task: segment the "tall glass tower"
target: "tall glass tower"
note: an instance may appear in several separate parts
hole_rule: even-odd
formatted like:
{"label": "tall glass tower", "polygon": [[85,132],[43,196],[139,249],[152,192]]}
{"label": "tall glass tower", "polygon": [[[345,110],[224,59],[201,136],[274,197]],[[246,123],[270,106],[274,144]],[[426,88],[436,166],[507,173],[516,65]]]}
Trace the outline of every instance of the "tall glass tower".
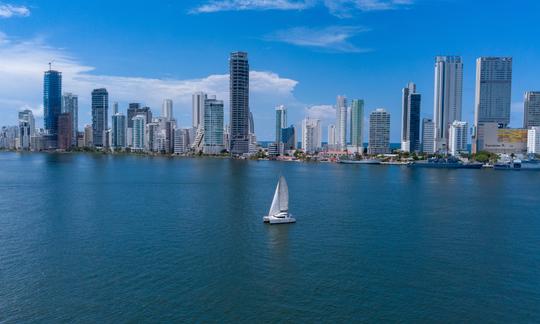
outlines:
{"label": "tall glass tower", "polygon": [[44,126],[47,134],[56,137],[58,133],[58,118],[61,113],[62,105],[62,73],[54,70],[47,70],[44,75],[44,94],[43,98],[44,112]]}
{"label": "tall glass tower", "polygon": [[105,147],[107,143],[105,141],[105,137],[104,133],[108,128],[108,93],[106,89],[102,88],[100,89],[96,89],[92,91],[92,119],[93,141],[94,146],[99,147]]}
{"label": "tall glass tower", "polygon": [[276,107],[276,138],[275,142],[279,144],[282,140],[282,129],[286,127],[287,125],[287,113],[286,109],[284,105],[281,105]]}
{"label": "tall glass tower", "polygon": [[355,99],[351,101],[351,145],[358,151],[359,148],[363,147],[363,130],[364,108],[364,100]]}
{"label": "tall glass tower", "polygon": [[230,54],[229,64],[230,72],[230,148],[232,154],[243,154],[249,152],[249,76],[249,69],[248,54],[245,52],[234,52]]}

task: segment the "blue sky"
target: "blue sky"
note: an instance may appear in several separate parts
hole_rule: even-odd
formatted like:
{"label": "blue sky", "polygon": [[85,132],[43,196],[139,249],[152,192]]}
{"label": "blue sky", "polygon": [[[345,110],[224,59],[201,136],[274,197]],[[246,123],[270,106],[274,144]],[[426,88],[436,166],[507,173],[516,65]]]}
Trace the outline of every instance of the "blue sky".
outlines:
{"label": "blue sky", "polygon": [[16,110],[31,108],[40,116],[42,73],[51,59],[55,59],[55,67],[64,73],[64,89],[80,95],[80,126],[90,122],[89,103],[91,89],[105,86],[109,89],[111,101],[118,101],[123,111],[128,101],[141,101],[159,112],[161,100],[171,97],[175,102],[175,113],[183,127],[191,124],[190,93],[200,89],[228,102],[227,61],[229,52],[240,49],[249,52],[252,75],[252,108],[259,140],[273,140],[274,106],[284,103],[289,109],[289,123],[297,124],[308,114],[322,119],[325,126],[332,121],[336,94],[344,94],[349,98],[363,98],[366,103],[366,114],[380,106],[391,112],[393,142],[399,141],[401,87],[413,80],[423,96],[422,116],[431,117],[433,109],[433,64],[435,55],[461,55],[464,60],[464,78],[463,119],[472,122],[474,100],[475,58],[479,56],[513,56],[514,62],[512,126],[521,127],[523,93],[528,90],[540,90],[539,1],[439,0],[318,0],[136,1],[37,1],[27,0],[0,2],[0,73],[0,124],[16,124]]}

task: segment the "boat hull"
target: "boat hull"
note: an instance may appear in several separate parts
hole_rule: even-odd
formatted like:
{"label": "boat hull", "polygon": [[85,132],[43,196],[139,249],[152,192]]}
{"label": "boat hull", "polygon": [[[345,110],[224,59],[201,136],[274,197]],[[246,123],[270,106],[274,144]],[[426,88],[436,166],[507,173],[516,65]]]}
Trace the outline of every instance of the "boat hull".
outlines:
{"label": "boat hull", "polygon": [[296,221],[296,219],[292,217],[280,217],[268,216],[264,216],[263,219],[264,223],[275,224],[280,224],[295,223]]}

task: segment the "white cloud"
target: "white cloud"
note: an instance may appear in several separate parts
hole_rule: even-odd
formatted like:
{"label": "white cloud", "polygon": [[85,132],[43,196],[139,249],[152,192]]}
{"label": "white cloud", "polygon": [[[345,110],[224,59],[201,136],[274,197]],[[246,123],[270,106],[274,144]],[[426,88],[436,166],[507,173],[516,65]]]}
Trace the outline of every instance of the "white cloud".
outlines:
{"label": "white cloud", "polygon": [[211,0],[191,10],[190,13],[211,13],[225,11],[267,10],[302,10],[311,8],[321,4],[325,6],[331,14],[341,18],[351,17],[355,11],[373,11],[392,10],[402,8],[413,4],[414,0],[306,0],[302,1],[284,0]]}
{"label": "white cloud", "polygon": [[331,105],[314,105],[305,109],[305,115],[308,117],[321,120],[324,123],[330,122],[334,122],[336,117],[336,109]]}
{"label": "white cloud", "polygon": [[313,2],[312,0],[308,1],[276,0],[220,0],[222,1],[213,0],[191,10],[190,13],[210,13],[224,11],[234,11],[257,10],[302,10],[311,7]]}
{"label": "white cloud", "polygon": [[[47,63],[54,59],[53,68],[62,72],[63,92],[72,92],[79,95],[79,124],[89,123],[90,97],[92,89],[104,87],[108,90],[111,102],[118,101],[122,111],[128,102],[141,102],[151,107],[155,113],[159,114],[162,101],[166,98],[173,99],[176,114],[182,127],[191,124],[191,96],[193,92],[202,91],[215,95],[224,101],[228,112],[229,79],[227,74],[215,74],[196,79],[185,80],[116,76],[96,74],[93,67],[80,63],[77,59],[64,50],[52,47],[39,40],[19,41],[4,37],[5,42],[0,41],[0,75],[0,124],[15,124],[18,110],[30,108],[38,117],[42,116],[42,94],[43,72],[48,68]],[[288,103],[295,102],[293,92],[298,82],[294,80],[282,77],[275,73],[264,71],[252,71],[250,75],[251,106],[257,122],[257,118],[269,118],[274,115],[273,107],[280,102]],[[262,133],[258,136],[262,139],[269,138],[274,130],[261,128]],[[224,57],[224,70],[228,66]]]}
{"label": "white cloud", "polygon": [[0,18],[22,17],[26,17],[30,15],[30,11],[27,7],[23,6],[19,6],[8,4],[4,4],[0,3]]}
{"label": "white cloud", "polygon": [[360,48],[350,42],[350,39],[360,33],[368,30],[364,28],[352,26],[331,26],[329,27],[319,28],[297,27],[278,31],[266,36],[265,40],[283,42],[295,45],[316,48],[322,48],[328,50],[339,52],[365,52],[370,50]]}

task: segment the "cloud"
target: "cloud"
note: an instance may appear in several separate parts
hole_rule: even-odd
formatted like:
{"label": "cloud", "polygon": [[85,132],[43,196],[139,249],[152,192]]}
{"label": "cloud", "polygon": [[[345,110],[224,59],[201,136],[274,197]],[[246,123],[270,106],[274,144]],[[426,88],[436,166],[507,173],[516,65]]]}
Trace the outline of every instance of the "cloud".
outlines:
{"label": "cloud", "polygon": [[30,11],[27,7],[23,6],[19,6],[8,4],[4,4],[0,3],[0,18],[24,17],[26,17],[30,15]]}
{"label": "cloud", "polygon": [[334,122],[336,117],[336,109],[331,105],[312,105],[314,106],[307,107],[305,110],[305,115],[310,118],[322,120],[320,121],[324,122]]}
{"label": "cloud", "polygon": [[266,36],[265,39],[269,41],[277,41],[300,46],[324,49],[339,52],[356,52],[354,53],[370,51],[367,49],[360,48],[350,42],[350,39],[362,32],[368,31],[368,29],[354,26],[331,26],[329,27],[319,28],[297,27],[284,30],[280,30]]}
{"label": "cloud", "polygon": [[213,0],[191,10],[190,13],[196,14],[199,13],[210,13],[224,11],[235,11],[258,10],[303,10],[312,6],[313,1],[270,0]]}
{"label": "cloud", "polygon": [[[127,102],[140,102],[151,107],[155,113],[159,114],[162,101],[166,98],[173,99],[176,115],[181,126],[191,125],[191,96],[193,92],[204,91],[224,100],[228,112],[229,74],[214,74],[195,79],[167,79],[117,76],[95,73],[94,67],[83,64],[65,50],[49,46],[41,40],[30,40],[24,41],[14,40],[4,36],[4,42],[0,41],[0,75],[0,124],[15,124],[18,110],[30,108],[40,118],[43,114],[42,100],[43,72],[48,68],[47,63],[54,58],[53,68],[62,72],[63,92],[72,92],[79,95],[79,127],[90,122],[89,113],[91,91],[96,88],[104,87],[108,90],[111,103],[118,100],[121,110],[125,110]],[[251,107],[256,118],[270,118],[275,114],[273,108],[277,102],[296,102],[293,92],[298,82],[269,71],[251,71],[250,75]],[[274,132],[269,128],[267,135],[264,128],[259,128],[262,132],[260,138],[270,138]],[[224,71],[227,66],[226,55],[224,61]]]}
{"label": "cloud", "polygon": [[195,14],[208,13],[212,13],[224,11],[271,10],[303,10],[315,7],[321,4],[326,7],[331,14],[341,18],[349,18],[357,11],[374,11],[393,10],[403,8],[413,4],[414,0],[306,0],[302,1],[284,0],[211,0],[191,10],[190,13]]}

